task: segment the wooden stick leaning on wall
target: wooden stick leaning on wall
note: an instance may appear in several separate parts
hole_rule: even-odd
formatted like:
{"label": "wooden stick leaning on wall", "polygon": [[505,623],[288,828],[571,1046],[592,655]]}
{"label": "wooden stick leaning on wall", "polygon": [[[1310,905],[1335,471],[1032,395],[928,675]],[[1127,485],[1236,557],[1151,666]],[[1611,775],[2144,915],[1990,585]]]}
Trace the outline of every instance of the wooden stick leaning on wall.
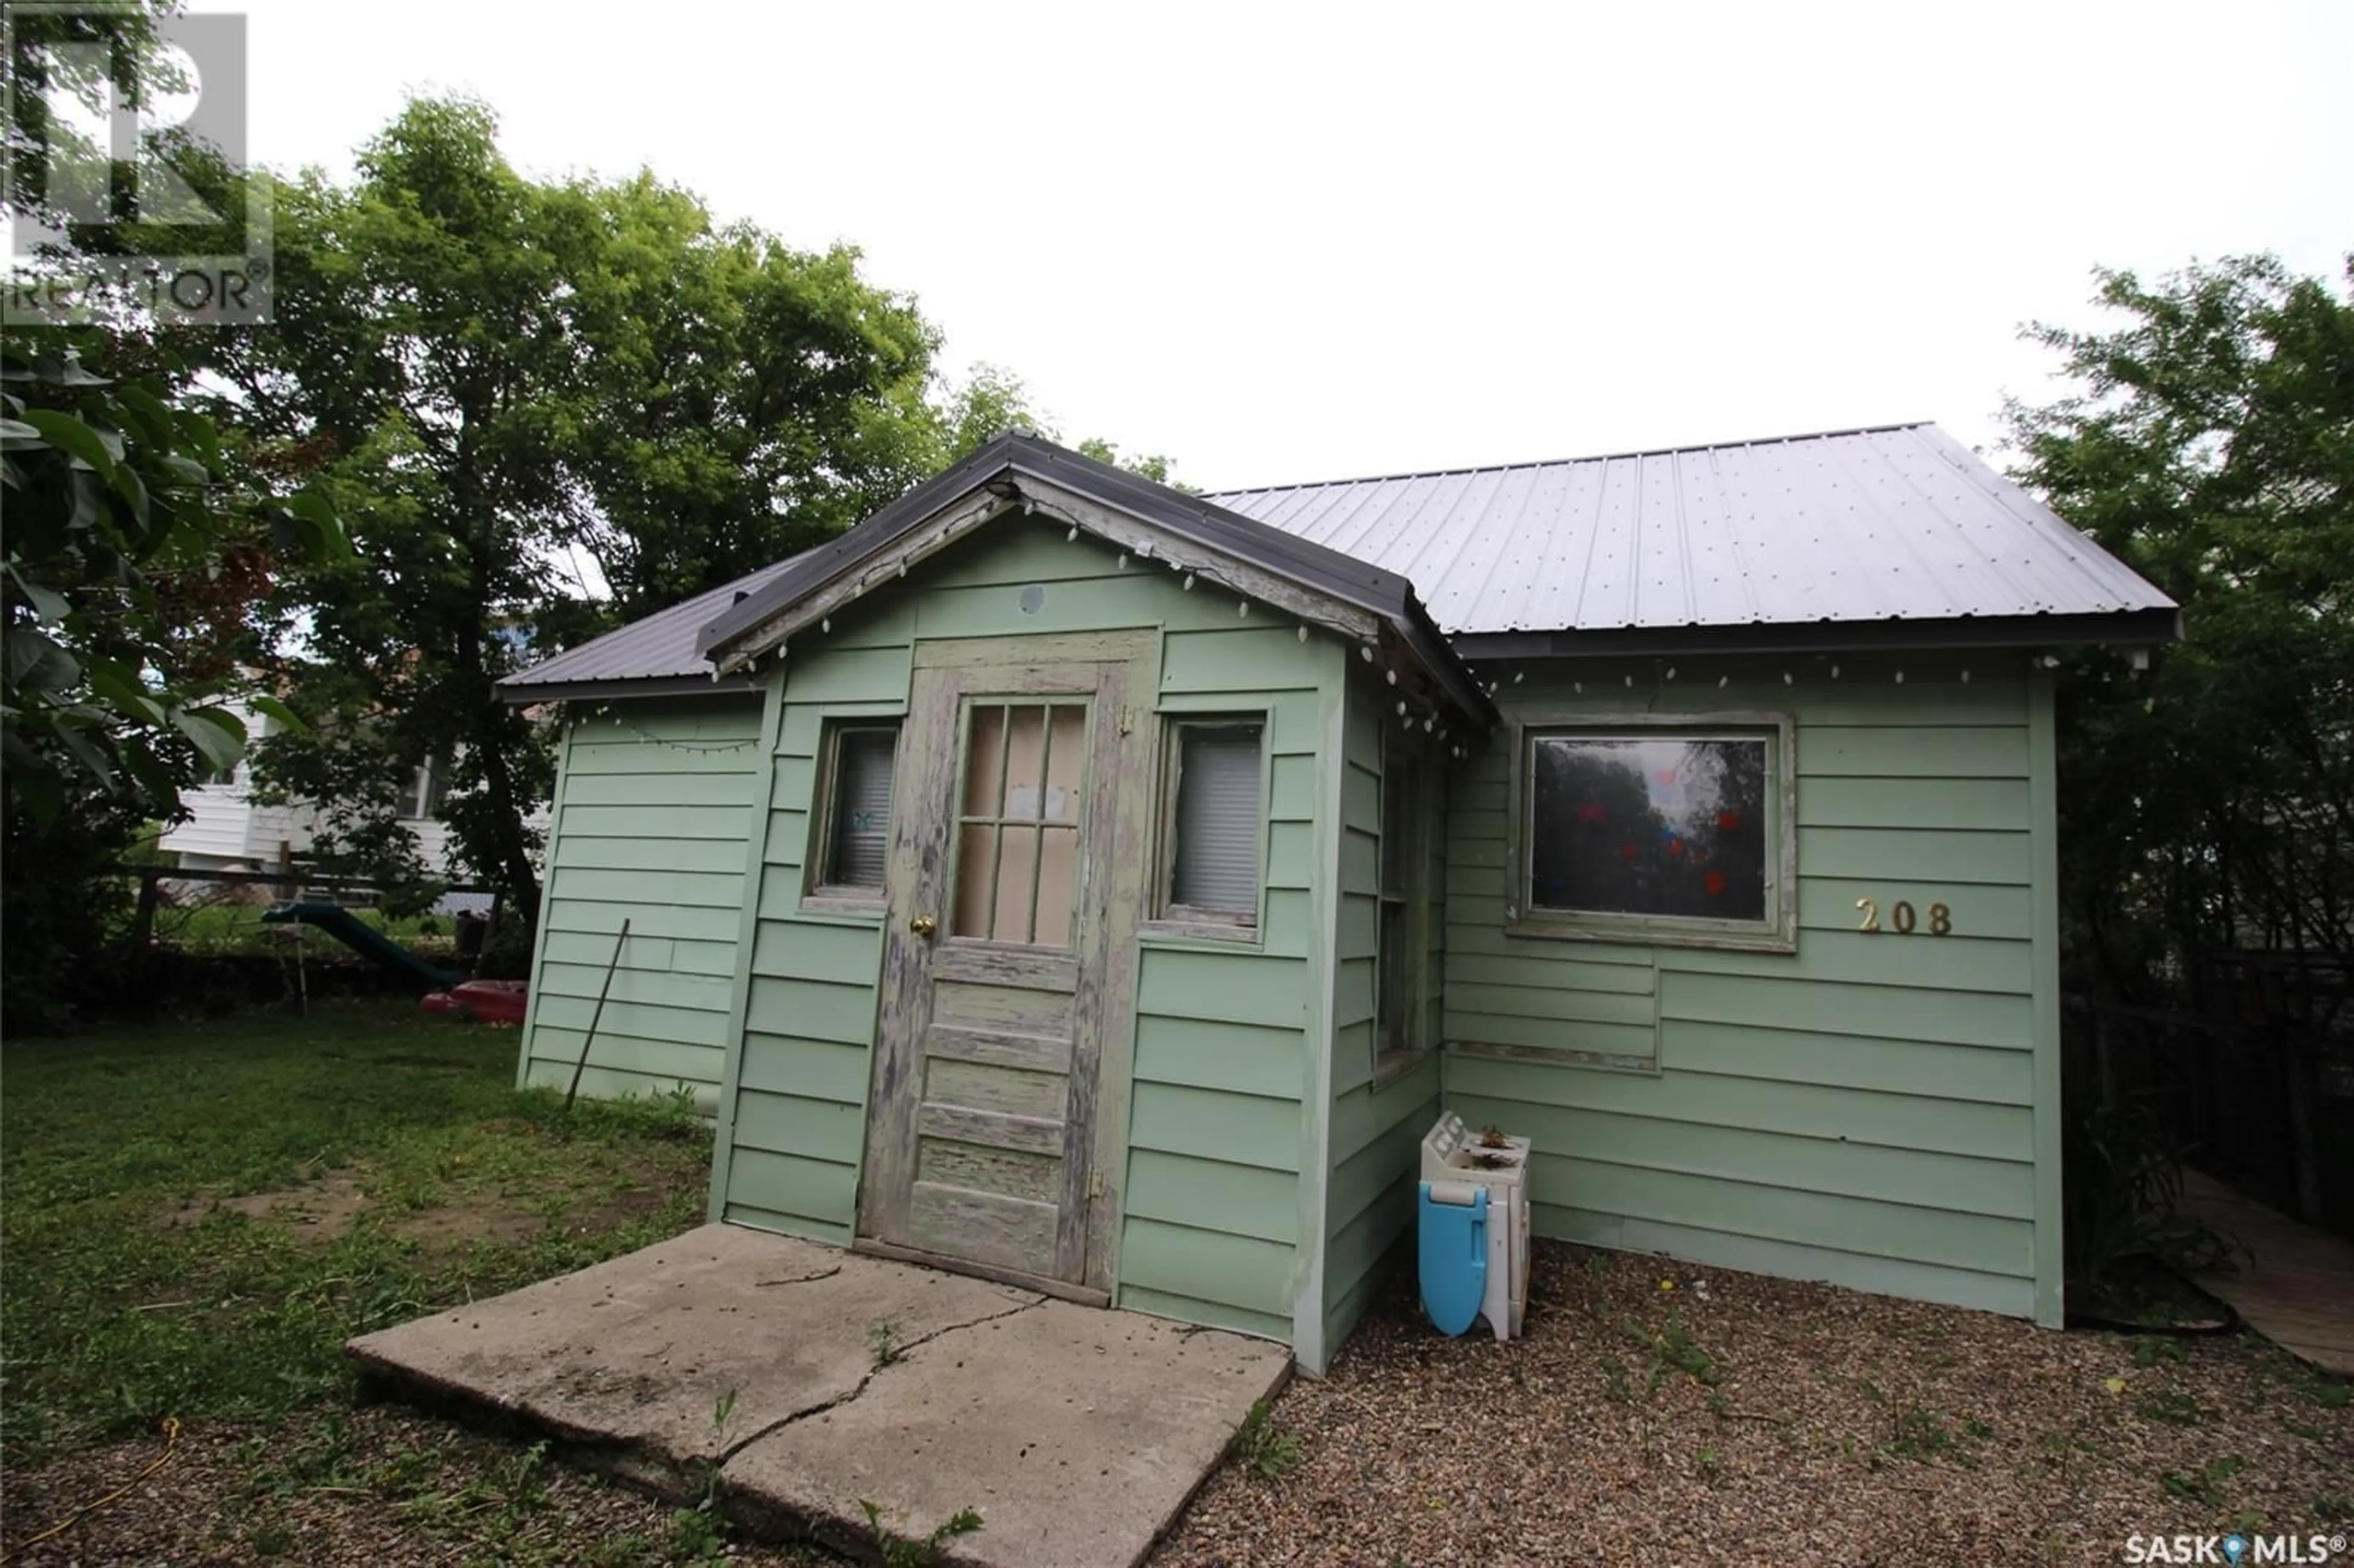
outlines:
{"label": "wooden stick leaning on wall", "polygon": [[567,1114],[576,1098],[596,1032],[600,1021],[612,979],[623,951],[631,929],[631,919],[625,917],[617,935],[616,944],[602,981],[597,1001],[564,1104],[564,1109]]}

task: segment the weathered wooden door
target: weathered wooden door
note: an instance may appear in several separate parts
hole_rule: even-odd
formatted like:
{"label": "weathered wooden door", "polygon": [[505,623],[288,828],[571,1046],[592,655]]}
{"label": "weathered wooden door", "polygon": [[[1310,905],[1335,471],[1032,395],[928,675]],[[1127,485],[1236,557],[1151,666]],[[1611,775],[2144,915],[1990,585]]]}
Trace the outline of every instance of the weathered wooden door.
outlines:
{"label": "weathered wooden door", "polygon": [[896,810],[884,974],[858,1231],[863,1244],[1099,1300],[1108,1291],[1119,1142],[1106,1100],[1108,1049],[1124,1084],[1150,795],[1150,639],[1123,635],[918,643]]}

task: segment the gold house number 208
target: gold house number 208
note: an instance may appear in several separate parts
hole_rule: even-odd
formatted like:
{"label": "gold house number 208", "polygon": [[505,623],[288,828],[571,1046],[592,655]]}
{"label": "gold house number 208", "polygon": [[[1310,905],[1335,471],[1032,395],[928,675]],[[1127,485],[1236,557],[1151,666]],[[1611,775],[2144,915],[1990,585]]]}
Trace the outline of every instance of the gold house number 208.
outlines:
{"label": "gold house number 208", "polygon": [[[1889,910],[1889,928],[1899,934],[1913,934],[1916,928],[1916,913],[1911,902],[1898,901]],[[1945,902],[1934,902],[1928,907],[1928,934],[1941,937],[1950,934],[1952,929],[1951,910]],[[1882,931],[1880,906],[1875,898],[1864,897],[1856,900],[1856,907],[1863,914],[1858,929],[1876,934]]]}

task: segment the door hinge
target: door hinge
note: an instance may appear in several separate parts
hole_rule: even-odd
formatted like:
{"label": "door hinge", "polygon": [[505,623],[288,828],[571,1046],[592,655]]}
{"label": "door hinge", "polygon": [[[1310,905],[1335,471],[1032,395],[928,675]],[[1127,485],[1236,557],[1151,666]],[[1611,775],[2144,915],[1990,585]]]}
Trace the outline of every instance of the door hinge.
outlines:
{"label": "door hinge", "polygon": [[1087,1197],[1090,1202],[1100,1201],[1106,1194],[1106,1183],[1101,1171],[1090,1171],[1087,1182]]}
{"label": "door hinge", "polygon": [[1120,709],[1118,733],[1124,737],[1130,735],[1133,729],[1135,714],[1134,710],[1124,706]]}

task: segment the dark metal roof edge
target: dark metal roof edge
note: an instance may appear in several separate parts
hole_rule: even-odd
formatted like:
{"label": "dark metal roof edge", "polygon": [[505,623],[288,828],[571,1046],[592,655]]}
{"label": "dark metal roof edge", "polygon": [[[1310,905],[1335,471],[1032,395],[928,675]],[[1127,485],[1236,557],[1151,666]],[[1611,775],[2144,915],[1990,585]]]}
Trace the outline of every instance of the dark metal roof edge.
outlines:
{"label": "dark metal roof edge", "polygon": [[715,677],[705,674],[688,673],[649,677],[618,677],[536,684],[499,683],[495,689],[499,700],[512,705],[525,706],[553,702],[758,694],[762,688],[758,679],[740,674]]}
{"label": "dark metal roof edge", "polygon": [[1023,432],[1010,431],[798,561],[705,627],[697,649],[707,658],[827,583],[874,561],[956,499],[1009,475],[1054,485],[1209,549],[1218,551],[1328,598],[1369,612],[1392,628],[1465,712],[1484,717],[1493,711],[1405,577]]}
{"label": "dark metal roof edge", "polygon": [[705,657],[740,635],[754,629],[851,565],[877,554],[931,514],[945,499],[982,484],[1005,467],[1012,444],[1024,438],[1010,433],[998,438],[912,489],[851,528],[796,558],[791,566],[705,625],[697,639],[697,652]]}
{"label": "dark metal roof edge", "polygon": [[1415,599],[1411,582],[1403,576],[1222,506],[1033,438],[1030,449],[1044,461],[1034,466],[1016,458],[1010,466],[1132,514],[1141,519],[1377,614],[1394,616]]}
{"label": "dark metal roof edge", "polygon": [[2094,614],[1649,628],[1615,628],[1584,631],[1458,633],[1451,641],[1455,652],[1464,661],[1500,658],[1589,658],[1651,654],[1856,652],[1894,649],[1917,650],[2025,649],[2090,644],[2156,644],[2181,640],[2180,611],[2169,607]]}
{"label": "dark metal roof edge", "polygon": [[697,649],[706,657],[843,572],[882,553],[953,498],[1010,471],[1054,483],[1355,606],[1385,617],[1396,617],[1414,595],[1406,578],[1267,524],[1083,456],[1034,435],[1017,432],[1001,436],[797,562],[705,627]]}

